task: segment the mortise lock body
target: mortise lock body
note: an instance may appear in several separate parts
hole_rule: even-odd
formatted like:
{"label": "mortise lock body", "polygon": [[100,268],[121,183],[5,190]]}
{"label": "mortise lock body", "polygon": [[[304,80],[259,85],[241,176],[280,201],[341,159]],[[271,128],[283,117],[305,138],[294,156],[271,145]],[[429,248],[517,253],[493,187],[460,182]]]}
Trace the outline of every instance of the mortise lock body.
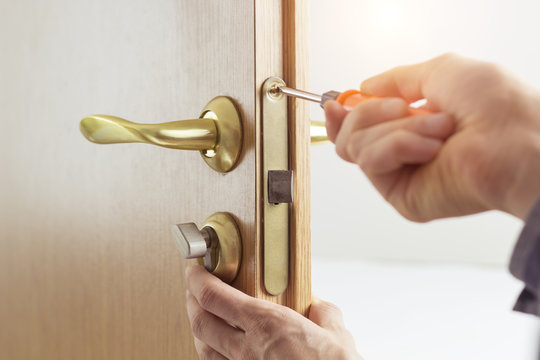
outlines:
{"label": "mortise lock body", "polygon": [[262,87],[262,152],[263,206],[262,210],[263,266],[263,280],[266,291],[270,294],[276,296],[282,294],[288,286],[289,274],[289,219],[290,205],[293,201],[293,174],[289,169],[287,96],[272,91],[277,87],[285,85],[284,81],[276,76],[266,79]]}

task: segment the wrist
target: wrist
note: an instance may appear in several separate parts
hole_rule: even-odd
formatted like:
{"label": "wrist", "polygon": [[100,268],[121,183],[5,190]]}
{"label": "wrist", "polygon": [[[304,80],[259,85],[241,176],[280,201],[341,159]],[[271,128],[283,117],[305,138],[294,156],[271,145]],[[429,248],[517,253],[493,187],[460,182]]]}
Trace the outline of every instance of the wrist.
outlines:
{"label": "wrist", "polygon": [[514,141],[508,145],[514,149],[509,152],[514,154],[514,165],[509,167],[513,179],[504,198],[506,203],[505,204],[503,210],[513,215],[525,220],[540,194],[540,122],[533,127],[529,127],[522,130],[520,136],[513,137]]}
{"label": "wrist", "polygon": [[484,185],[477,188],[484,199],[488,208],[504,211],[524,220],[533,206],[540,193],[540,93],[536,90],[522,86],[513,90],[507,97],[513,98],[512,103],[506,98],[496,103],[505,105],[501,107],[495,107],[496,111],[487,117],[491,121],[480,131],[483,141],[482,147],[486,153],[479,156],[487,162],[479,166],[485,170],[480,172],[484,181]]}
{"label": "wrist", "polygon": [[503,210],[513,215],[525,220],[530,211],[540,195],[540,133],[536,138],[534,143],[528,145],[522,155],[515,160],[520,165],[516,167],[515,179],[506,196],[506,205]]}

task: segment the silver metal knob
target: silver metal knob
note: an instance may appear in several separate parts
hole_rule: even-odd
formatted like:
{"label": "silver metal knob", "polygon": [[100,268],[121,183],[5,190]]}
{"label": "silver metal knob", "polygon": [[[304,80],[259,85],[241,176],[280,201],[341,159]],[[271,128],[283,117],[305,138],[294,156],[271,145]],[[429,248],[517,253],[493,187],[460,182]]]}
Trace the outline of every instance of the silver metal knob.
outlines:
{"label": "silver metal knob", "polygon": [[231,283],[235,278],[238,273],[241,261],[242,251],[241,235],[233,216],[227,213],[220,212],[215,213],[205,220],[205,222],[200,230],[194,223],[188,223],[173,225],[172,230],[173,239],[184,258],[189,259],[198,258],[199,264],[204,266],[207,270],[227,283]]}
{"label": "silver metal knob", "polygon": [[211,246],[211,240],[210,235],[206,229],[199,230],[195,223],[186,223],[184,224],[177,224],[172,227],[172,232],[173,238],[178,248],[184,257],[184,258],[189,259],[205,257],[209,247]]}

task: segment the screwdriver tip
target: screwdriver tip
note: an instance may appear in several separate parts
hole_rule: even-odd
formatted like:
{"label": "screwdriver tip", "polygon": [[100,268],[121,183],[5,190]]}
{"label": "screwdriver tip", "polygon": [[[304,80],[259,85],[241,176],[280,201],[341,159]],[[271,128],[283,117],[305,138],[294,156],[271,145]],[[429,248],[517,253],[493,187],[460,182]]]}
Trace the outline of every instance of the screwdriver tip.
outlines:
{"label": "screwdriver tip", "polygon": [[277,96],[281,94],[282,92],[280,86],[277,84],[273,84],[268,91],[270,95],[275,96]]}

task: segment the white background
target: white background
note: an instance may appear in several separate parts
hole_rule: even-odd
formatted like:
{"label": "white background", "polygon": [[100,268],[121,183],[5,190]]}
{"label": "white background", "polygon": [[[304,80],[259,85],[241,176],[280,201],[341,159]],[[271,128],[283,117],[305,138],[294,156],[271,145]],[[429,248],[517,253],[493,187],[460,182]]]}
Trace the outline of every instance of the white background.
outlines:
{"label": "white background", "polygon": [[[358,168],[339,159],[335,154],[333,145],[312,146],[312,223],[313,287],[315,295],[336,302],[344,311],[347,326],[356,338],[358,350],[367,360],[428,359],[534,359],[536,344],[536,318],[510,311],[522,284],[510,276],[506,269],[511,250],[522,226],[522,222],[503,213],[494,212],[457,219],[440,220],[425,224],[415,224],[401,218],[376,192]],[[348,0],[310,0],[310,54],[311,92],[357,88],[363,79],[398,65],[423,61],[449,51],[500,64],[533,86],[540,88],[540,1]],[[323,111],[314,104],[311,109],[312,120],[324,120]]]}
{"label": "white background", "polygon": [[[402,0],[340,0],[332,1],[312,0],[310,14],[310,57],[311,91],[318,92],[358,88],[361,80],[398,65],[423,61],[449,51],[501,64],[532,85],[540,88],[540,1]],[[338,257],[458,262],[504,265],[521,227],[521,222],[505,214],[493,213],[472,216],[467,218],[436,221],[428,224],[415,224],[402,219],[375,191],[355,165],[345,163],[336,156],[332,145],[312,146],[312,212],[313,254]],[[324,113],[314,104],[311,109],[312,120],[324,120]]]}

